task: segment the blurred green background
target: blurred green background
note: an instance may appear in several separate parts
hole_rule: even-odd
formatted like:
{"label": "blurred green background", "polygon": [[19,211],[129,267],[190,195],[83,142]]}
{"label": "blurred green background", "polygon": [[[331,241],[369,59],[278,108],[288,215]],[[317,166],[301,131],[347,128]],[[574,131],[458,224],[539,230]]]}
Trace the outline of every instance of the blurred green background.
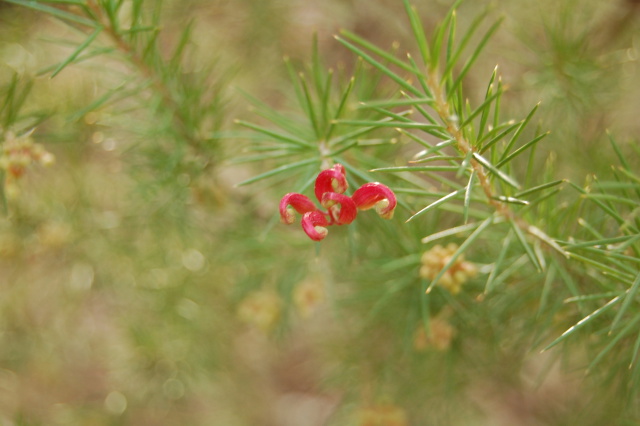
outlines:
{"label": "blurred green background", "polygon": [[[173,148],[166,133],[171,121],[145,92],[96,109],[89,106],[113,89],[139,86],[140,70],[118,57],[103,55],[69,66],[53,78],[42,71],[67,57],[83,34],[41,13],[3,2],[0,6],[0,85],[31,89],[20,114],[46,117],[31,136],[57,157],[53,168],[31,167],[20,181],[19,196],[7,201],[0,220],[0,425],[212,425],[216,426],[407,425],[606,425],[619,408],[603,380],[589,386],[571,366],[585,357],[579,348],[559,359],[530,350],[530,342],[508,318],[491,318],[474,328],[460,327],[445,349],[412,354],[397,348],[414,338],[406,333],[405,296],[392,300],[374,320],[370,313],[390,275],[378,272],[383,264],[372,235],[359,241],[370,246],[370,259],[347,257],[344,236],[336,232],[319,248],[299,232],[273,224],[281,195],[292,190],[285,182],[234,185],[266,169],[265,164],[232,165],[247,142],[240,137],[211,137],[212,144],[194,155]],[[606,173],[616,157],[606,144],[608,128],[627,149],[640,134],[639,7],[637,1],[468,1],[459,8],[460,28],[489,6],[489,16],[506,18],[467,80],[468,94],[480,97],[496,63],[508,90],[502,108],[514,117],[524,116],[534,103],[542,102],[537,116],[543,129],[552,129],[539,158],[555,153],[558,177],[582,182],[588,174]],[[279,109],[290,108],[292,93],[283,56],[297,63],[309,60],[314,33],[325,65],[338,69],[352,67],[356,59],[332,37],[345,28],[384,48],[412,49],[410,29],[400,0],[169,0],[144,4],[161,13],[160,50],[170,54],[186,25],[192,21],[192,39],[180,72],[214,89],[216,111],[195,130],[208,135],[235,131],[234,118],[256,119],[243,92]],[[451,5],[449,1],[415,0],[426,29],[435,26]],[[381,241],[400,258],[406,246]],[[562,333],[562,320],[545,326]],[[416,225],[423,235],[433,224]],[[492,315],[490,307],[478,308],[481,314]],[[614,424],[635,424],[632,418]]]}

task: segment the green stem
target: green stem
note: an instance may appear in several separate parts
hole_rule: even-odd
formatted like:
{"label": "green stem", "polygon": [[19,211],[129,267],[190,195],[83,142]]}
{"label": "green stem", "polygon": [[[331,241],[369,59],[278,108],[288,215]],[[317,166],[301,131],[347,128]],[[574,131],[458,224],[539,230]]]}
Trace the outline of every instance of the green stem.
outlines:
{"label": "green stem", "polygon": [[[186,142],[190,146],[197,151],[202,151],[202,146],[199,139],[189,128],[186,117],[180,108],[180,104],[172,95],[166,83],[163,79],[142,57],[131,44],[127,42],[113,25],[103,9],[93,0],[89,0],[87,4],[89,10],[93,13],[94,17],[104,28],[105,33],[109,36],[115,46],[145,78],[149,80],[155,91],[160,95],[164,107],[171,112],[174,124],[180,135]],[[205,168],[209,167],[211,163],[206,163]]]}

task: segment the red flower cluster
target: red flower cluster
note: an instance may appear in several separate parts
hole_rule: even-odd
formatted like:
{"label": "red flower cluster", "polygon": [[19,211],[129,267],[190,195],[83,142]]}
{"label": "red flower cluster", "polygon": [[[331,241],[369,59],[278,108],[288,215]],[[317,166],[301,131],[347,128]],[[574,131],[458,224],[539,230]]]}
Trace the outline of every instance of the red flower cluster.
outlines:
{"label": "red flower cluster", "polygon": [[291,224],[295,221],[295,211],[302,215],[302,228],[312,240],[319,241],[325,238],[328,232],[326,227],[330,225],[342,225],[349,224],[356,218],[357,209],[364,210],[374,208],[384,219],[391,219],[397,203],[395,195],[391,189],[380,183],[376,182],[363,184],[351,197],[343,194],[348,187],[345,168],[340,164],[336,164],[331,168],[320,172],[316,179],[315,186],[315,196],[326,211],[319,210],[316,206],[307,196],[297,193],[288,193],[281,200],[279,208],[282,223]]}

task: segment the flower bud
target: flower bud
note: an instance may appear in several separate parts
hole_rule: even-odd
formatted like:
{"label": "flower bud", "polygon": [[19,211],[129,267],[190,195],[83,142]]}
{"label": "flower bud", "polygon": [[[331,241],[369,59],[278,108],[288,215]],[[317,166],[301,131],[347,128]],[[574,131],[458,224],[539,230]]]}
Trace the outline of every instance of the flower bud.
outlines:
{"label": "flower bud", "polygon": [[317,280],[308,280],[296,286],[293,293],[293,300],[298,311],[303,318],[309,317],[314,310],[324,301],[325,295],[323,286],[321,281]]}
{"label": "flower bud", "polygon": [[[451,243],[444,247],[438,244],[423,254],[421,258],[421,267],[419,273],[422,278],[430,280],[435,279],[443,268],[451,261],[452,257],[459,247],[455,244]],[[465,260],[462,254],[457,257],[455,261],[439,279],[436,284],[445,288],[452,294],[458,294],[461,290],[463,284],[477,275],[477,267],[472,263]]]}
{"label": "flower bud", "polygon": [[280,298],[273,292],[265,290],[261,290],[253,293],[243,300],[238,308],[238,315],[241,320],[258,328],[265,332],[267,332],[273,329],[280,317],[282,307]]}
{"label": "flower bud", "polygon": [[414,335],[414,349],[420,352],[432,348],[439,351],[445,351],[449,349],[455,335],[455,328],[447,321],[443,318],[437,317],[432,317],[429,321],[429,332],[427,332],[422,324],[419,325]]}

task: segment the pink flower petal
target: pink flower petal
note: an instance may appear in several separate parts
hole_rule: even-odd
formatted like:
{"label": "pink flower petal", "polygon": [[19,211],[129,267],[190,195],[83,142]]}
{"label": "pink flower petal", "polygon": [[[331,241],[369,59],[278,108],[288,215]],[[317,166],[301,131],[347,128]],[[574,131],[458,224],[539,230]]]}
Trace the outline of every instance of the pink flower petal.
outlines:
{"label": "pink flower petal", "polygon": [[344,193],[348,187],[348,184],[346,178],[346,172],[344,168],[341,164],[335,164],[331,169],[323,170],[316,179],[315,186],[315,194],[318,200],[322,202],[322,197],[326,192]]}
{"label": "pink flower petal", "polygon": [[383,184],[376,182],[363,184],[353,195],[352,199],[359,210],[366,210],[374,207],[380,216],[386,219],[392,219],[397,202],[395,195],[392,190]]}
{"label": "pink flower petal", "polygon": [[287,193],[282,199],[279,206],[281,221],[286,224],[292,224],[295,220],[294,208],[299,214],[303,214],[317,210],[316,206],[307,196],[297,193]]}
{"label": "pink flower petal", "polygon": [[302,218],[302,227],[305,232],[312,240],[316,241],[320,241],[325,238],[328,232],[326,228],[329,224],[325,216],[320,212],[316,210],[305,213]]}
{"label": "pink flower petal", "polygon": [[357,209],[355,204],[351,198],[343,194],[339,194],[334,192],[327,192],[323,195],[321,203],[328,211],[333,223],[340,225],[349,224],[354,220],[357,214]]}

